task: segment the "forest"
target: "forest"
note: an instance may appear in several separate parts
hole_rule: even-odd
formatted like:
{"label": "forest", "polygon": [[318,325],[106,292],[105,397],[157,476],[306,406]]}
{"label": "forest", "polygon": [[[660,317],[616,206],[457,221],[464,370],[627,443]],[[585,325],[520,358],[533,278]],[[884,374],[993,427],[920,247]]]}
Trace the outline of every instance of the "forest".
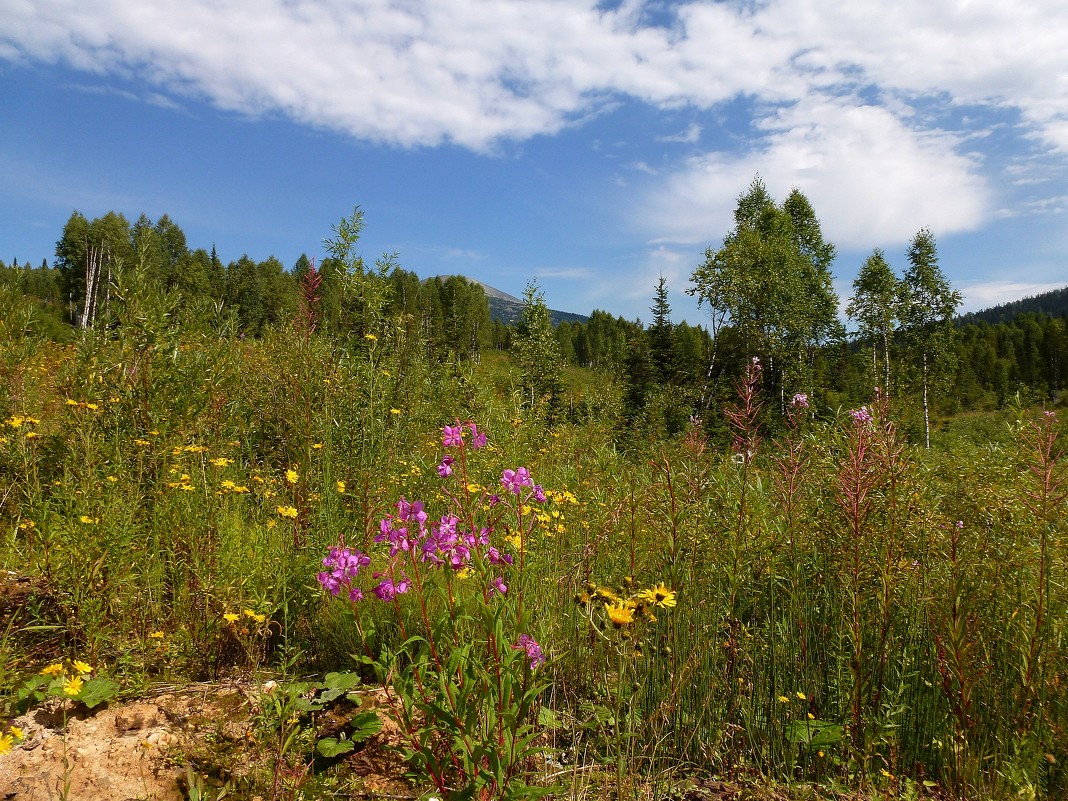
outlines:
{"label": "forest", "polygon": [[[174,220],[71,214],[51,263],[0,265],[0,626],[0,769],[40,758],[45,736],[63,744],[46,792],[62,797],[86,767],[65,749],[74,728],[110,707],[174,693],[240,689],[223,713],[183,724],[193,735],[145,752],[141,782],[172,776],[183,798],[692,799],[1059,798],[1068,794],[1068,481],[1063,442],[1064,292],[998,314],[958,316],[961,297],[941,273],[933,232],[918,230],[896,270],[878,249],[858,268],[848,300],[833,292],[834,249],[801,191],[776,201],[757,179],[739,196],[732,229],[694,267],[690,286],[707,324],[673,323],[667,282],[650,287],[650,320],[626,320],[604,311],[554,326],[542,292],[532,281],[514,326],[492,319],[482,286],[460,276],[419,278],[388,254],[369,263],[358,250],[364,219],[358,208],[328,230],[323,260],[222,262],[213,249],[191,248]],[[391,790],[370,782],[366,765],[394,758]]]}

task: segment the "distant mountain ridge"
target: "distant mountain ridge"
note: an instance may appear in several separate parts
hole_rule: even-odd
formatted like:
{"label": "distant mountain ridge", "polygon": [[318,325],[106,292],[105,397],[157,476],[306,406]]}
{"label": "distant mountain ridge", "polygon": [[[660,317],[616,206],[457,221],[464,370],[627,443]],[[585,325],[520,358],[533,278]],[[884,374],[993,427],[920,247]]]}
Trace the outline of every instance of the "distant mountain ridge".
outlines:
{"label": "distant mountain ridge", "polygon": [[[524,305],[523,300],[476,279],[462,276],[466,280],[482,287],[487,297],[492,319],[500,321],[503,325],[514,325],[521,317]],[[588,316],[554,309],[549,309],[551,321],[554,327],[562,322],[575,323],[588,323]],[[435,276],[444,280],[449,276]]]}
{"label": "distant mountain ridge", "polygon": [[1044,314],[1054,317],[1068,316],[1068,285],[1066,287],[1002,304],[982,310],[962,315],[957,319],[960,324],[986,322],[992,325],[1003,322],[1007,323],[1019,315],[1026,313]]}

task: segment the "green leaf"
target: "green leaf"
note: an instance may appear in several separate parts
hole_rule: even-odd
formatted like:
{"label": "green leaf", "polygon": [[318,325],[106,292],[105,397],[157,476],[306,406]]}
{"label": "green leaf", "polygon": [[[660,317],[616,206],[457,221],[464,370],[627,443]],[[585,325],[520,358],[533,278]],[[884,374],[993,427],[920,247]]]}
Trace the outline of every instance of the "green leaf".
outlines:
{"label": "green leaf", "polygon": [[116,697],[119,690],[119,685],[107,677],[95,677],[86,682],[75,699],[91,709]]}
{"label": "green leaf", "polygon": [[378,733],[382,728],[382,722],[378,714],[374,710],[369,710],[357,714],[349,721],[353,729],[350,736],[352,741],[361,741],[370,737]]}
{"label": "green leaf", "polygon": [[319,754],[327,758],[331,758],[352,752],[354,748],[354,742],[350,740],[340,740],[333,737],[320,739],[316,745],[316,749]]}

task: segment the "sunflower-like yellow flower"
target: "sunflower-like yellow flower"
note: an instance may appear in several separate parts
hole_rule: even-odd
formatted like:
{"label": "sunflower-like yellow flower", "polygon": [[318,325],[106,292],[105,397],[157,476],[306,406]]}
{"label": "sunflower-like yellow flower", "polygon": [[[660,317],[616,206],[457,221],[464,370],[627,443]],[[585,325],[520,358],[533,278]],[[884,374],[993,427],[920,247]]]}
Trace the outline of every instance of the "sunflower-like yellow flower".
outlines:
{"label": "sunflower-like yellow flower", "polygon": [[14,743],[14,737],[9,734],[0,735],[0,755],[6,754],[12,750]]}
{"label": "sunflower-like yellow flower", "polygon": [[661,582],[658,586],[653,588],[642,591],[639,595],[640,599],[652,605],[664,608],[672,608],[677,605],[676,592],[669,589]]}
{"label": "sunflower-like yellow flower", "polygon": [[232,624],[236,623],[239,618],[238,614],[230,612],[223,614],[223,619],[228,623]]}
{"label": "sunflower-like yellow flower", "polygon": [[287,483],[291,485],[296,484],[299,479],[299,475],[296,471],[292,469],[288,469],[285,474],[285,479]]}
{"label": "sunflower-like yellow flower", "polygon": [[54,663],[44,668],[40,671],[40,675],[46,675],[51,676],[54,678],[64,674],[64,667],[62,663]]}
{"label": "sunflower-like yellow flower", "polygon": [[79,676],[74,676],[76,677],[69,678],[64,685],[63,690],[67,696],[74,697],[80,693],[84,685],[84,680]]}
{"label": "sunflower-like yellow flower", "polygon": [[635,609],[626,602],[618,603],[606,603],[605,606],[606,613],[611,623],[617,628],[633,623],[634,619]]}
{"label": "sunflower-like yellow flower", "polygon": [[88,664],[79,660],[75,660],[72,664],[72,669],[81,675],[88,675],[92,673],[92,667]]}
{"label": "sunflower-like yellow flower", "polygon": [[279,505],[276,510],[278,515],[284,517],[291,519],[296,519],[298,515],[298,512],[296,508],[292,506]]}

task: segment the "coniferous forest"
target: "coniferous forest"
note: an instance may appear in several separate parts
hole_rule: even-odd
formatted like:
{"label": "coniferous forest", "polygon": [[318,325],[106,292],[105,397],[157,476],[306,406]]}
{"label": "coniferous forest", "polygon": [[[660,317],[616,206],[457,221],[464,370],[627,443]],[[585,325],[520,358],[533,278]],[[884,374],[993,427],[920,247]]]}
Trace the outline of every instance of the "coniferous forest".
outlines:
{"label": "coniferous forest", "polygon": [[[536,283],[529,284],[516,322],[493,319],[483,286],[460,276],[417,277],[390,254],[364,261],[359,208],[325,231],[325,259],[222,261],[213,248],[191,247],[176,220],[71,214],[49,263],[0,263],[0,525],[5,582],[0,599],[0,690],[7,710],[0,751],[19,754],[34,709],[89,719],[101,709],[173,687],[242,685],[239,738],[224,723],[155,756],[154,771],[181,773],[185,798],[361,798],[379,795],[360,766],[386,745],[396,761],[397,794],[412,798],[1055,798],[1068,796],[1068,487],[1062,439],[1068,338],[1068,289],[960,317],[961,296],[940,270],[935,234],[922,228],[900,255],[876,250],[860,265],[842,265],[803,192],[773,199],[758,179],[739,196],[732,229],[703,255],[686,287],[649,286],[649,319],[630,321],[603,311],[556,324]],[[672,320],[672,292],[693,294],[707,316],[700,325]],[[855,273],[850,298],[835,295],[832,270]]]}

